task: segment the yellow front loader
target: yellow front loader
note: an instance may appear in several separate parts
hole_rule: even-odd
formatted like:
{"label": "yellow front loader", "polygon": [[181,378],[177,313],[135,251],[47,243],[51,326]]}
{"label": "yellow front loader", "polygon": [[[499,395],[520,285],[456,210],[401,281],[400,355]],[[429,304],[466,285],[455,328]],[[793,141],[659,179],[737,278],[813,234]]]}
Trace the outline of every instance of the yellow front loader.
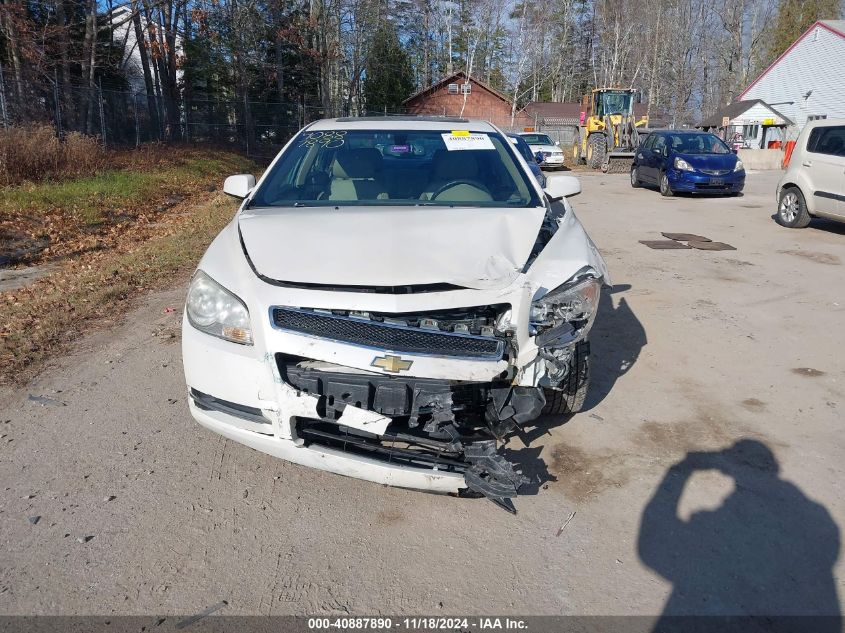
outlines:
{"label": "yellow front loader", "polygon": [[635,89],[613,88],[604,88],[593,90],[582,98],[582,104],[578,134],[573,146],[572,155],[573,161],[576,165],[585,163],[591,168],[596,169],[600,168],[603,172],[622,172],[630,169],[638,143],[638,130],[649,125],[647,116],[636,120],[633,110],[636,93]]}

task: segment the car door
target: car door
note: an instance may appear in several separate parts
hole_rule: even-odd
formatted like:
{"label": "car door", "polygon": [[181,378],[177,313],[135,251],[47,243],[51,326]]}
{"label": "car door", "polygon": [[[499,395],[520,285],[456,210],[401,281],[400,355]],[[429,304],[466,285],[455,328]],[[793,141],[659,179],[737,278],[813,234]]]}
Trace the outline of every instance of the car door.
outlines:
{"label": "car door", "polygon": [[655,134],[651,134],[646,138],[644,139],[637,149],[636,156],[636,164],[639,177],[641,181],[650,182],[651,178],[648,172],[649,168],[648,163],[651,151],[650,149],[654,142]]}
{"label": "car door", "polygon": [[827,213],[845,217],[845,125],[838,126],[818,126],[810,133],[802,162],[811,183],[815,211],[819,213]]}
{"label": "car door", "polygon": [[665,158],[665,152],[667,145],[667,137],[663,134],[657,134],[651,147],[647,154],[648,158],[648,176],[650,181],[654,183],[658,183]]}

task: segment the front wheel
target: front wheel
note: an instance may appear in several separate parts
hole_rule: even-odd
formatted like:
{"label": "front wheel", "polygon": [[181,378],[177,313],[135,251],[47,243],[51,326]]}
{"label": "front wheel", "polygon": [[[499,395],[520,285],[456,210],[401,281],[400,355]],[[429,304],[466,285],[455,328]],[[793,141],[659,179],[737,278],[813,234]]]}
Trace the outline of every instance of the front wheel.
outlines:
{"label": "front wheel", "polygon": [[571,415],[581,410],[584,404],[590,383],[590,364],[589,360],[590,350],[588,341],[584,340],[577,344],[573,353],[569,372],[560,389],[544,388],[546,403],[542,410],[542,415]]}
{"label": "front wheel", "polygon": [[642,185],[638,175],[638,169],[635,164],[632,168],[630,173],[631,185],[634,188],[640,188]]}
{"label": "front wheel", "polygon": [[674,194],[669,183],[668,176],[664,171],[660,177],[660,193],[665,197],[670,197]]}
{"label": "front wheel", "polygon": [[787,228],[805,228],[810,222],[810,216],[806,206],[806,202],[800,190],[796,187],[788,187],[783,189],[780,195],[778,207],[777,218],[778,223]]}
{"label": "front wheel", "polygon": [[592,169],[597,169],[601,167],[604,162],[606,151],[606,140],[603,134],[597,134],[589,135],[587,149],[587,164]]}

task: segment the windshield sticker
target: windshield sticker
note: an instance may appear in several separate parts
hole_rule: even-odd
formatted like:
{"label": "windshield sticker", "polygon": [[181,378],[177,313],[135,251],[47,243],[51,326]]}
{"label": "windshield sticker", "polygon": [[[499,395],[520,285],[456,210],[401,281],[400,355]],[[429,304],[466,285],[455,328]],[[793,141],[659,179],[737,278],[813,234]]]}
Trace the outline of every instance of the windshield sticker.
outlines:
{"label": "windshield sticker", "polygon": [[394,145],[390,146],[390,152],[395,154],[404,153],[410,153],[411,149],[410,145],[404,144],[402,145]]}
{"label": "windshield sticker", "polygon": [[338,148],[344,145],[346,132],[348,131],[338,130],[333,130],[329,131],[317,131],[306,134],[300,142],[299,147],[310,147],[318,145],[328,149]]}
{"label": "windshield sticker", "polygon": [[451,131],[453,132],[440,134],[441,135],[448,151],[479,150],[494,150],[495,148],[491,140],[487,134],[475,133],[471,133],[467,131]]}

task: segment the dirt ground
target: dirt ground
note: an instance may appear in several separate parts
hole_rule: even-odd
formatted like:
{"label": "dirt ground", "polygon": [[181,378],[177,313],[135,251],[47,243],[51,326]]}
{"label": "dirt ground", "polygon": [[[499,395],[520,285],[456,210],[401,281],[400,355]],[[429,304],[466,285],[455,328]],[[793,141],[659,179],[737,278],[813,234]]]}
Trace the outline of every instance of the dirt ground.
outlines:
{"label": "dirt ground", "polygon": [[[226,600],[222,614],[491,614],[838,613],[844,568],[839,559],[839,526],[845,524],[843,410],[845,367],[844,226],[819,222],[804,230],[786,230],[773,222],[775,172],[749,174],[746,195],[728,199],[662,198],[656,191],[631,189],[625,175],[581,174],[584,193],[573,200],[578,215],[605,256],[616,286],[604,296],[592,339],[594,381],[586,410],[564,424],[552,419],[549,433],[530,433],[518,459],[535,480],[513,517],[489,502],[392,489],[285,463],[214,435],[195,424],[187,413],[177,324],[187,280],[177,280],[172,290],[151,296],[119,329],[97,333],[79,343],[77,352],[56,362],[27,388],[0,395],[0,614],[191,614]],[[637,241],[661,238],[660,231],[691,232],[732,244],[736,251],[651,250]]]}

